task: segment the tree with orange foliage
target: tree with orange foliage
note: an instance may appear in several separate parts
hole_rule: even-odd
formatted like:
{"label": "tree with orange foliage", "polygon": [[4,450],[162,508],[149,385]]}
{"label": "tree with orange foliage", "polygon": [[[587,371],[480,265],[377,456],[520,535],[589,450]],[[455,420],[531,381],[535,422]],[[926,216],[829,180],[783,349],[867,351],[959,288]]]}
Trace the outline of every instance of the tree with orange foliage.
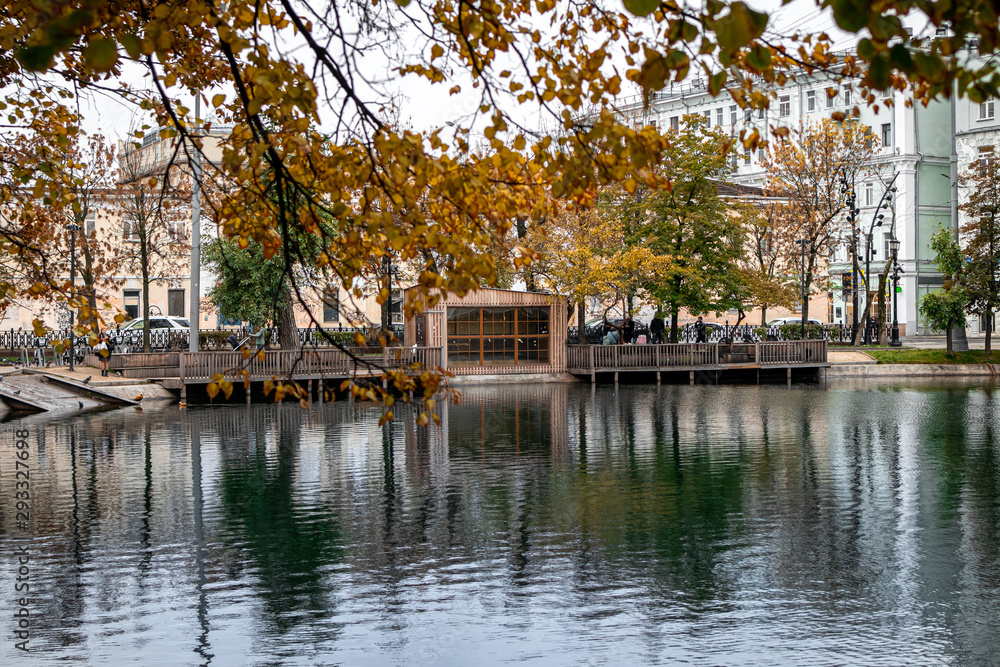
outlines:
{"label": "tree with orange foliage", "polygon": [[[767,195],[786,202],[788,209],[785,215],[795,222],[789,228],[792,241],[802,239],[806,240],[804,286],[807,295],[815,284],[822,288],[825,280],[823,260],[841,243],[845,232],[840,223],[847,209],[841,189],[841,177],[847,173],[849,181],[866,166],[874,153],[877,140],[870,128],[853,121],[841,122],[824,118],[818,123],[807,123],[785,137],[771,141],[764,170],[767,175],[764,188]],[[792,251],[785,259],[794,266],[799,259],[791,254],[800,252],[798,243],[784,246],[786,251]],[[808,319],[808,298],[803,305],[803,318]]]}

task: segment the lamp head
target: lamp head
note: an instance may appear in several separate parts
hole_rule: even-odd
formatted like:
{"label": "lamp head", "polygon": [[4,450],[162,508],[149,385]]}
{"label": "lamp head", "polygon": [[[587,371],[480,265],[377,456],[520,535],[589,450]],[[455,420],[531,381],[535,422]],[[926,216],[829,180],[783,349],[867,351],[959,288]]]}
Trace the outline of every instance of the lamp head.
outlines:
{"label": "lamp head", "polygon": [[890,249],[894,255],[897,253],[901,244],[897,238],[891,237],[889,243]]}

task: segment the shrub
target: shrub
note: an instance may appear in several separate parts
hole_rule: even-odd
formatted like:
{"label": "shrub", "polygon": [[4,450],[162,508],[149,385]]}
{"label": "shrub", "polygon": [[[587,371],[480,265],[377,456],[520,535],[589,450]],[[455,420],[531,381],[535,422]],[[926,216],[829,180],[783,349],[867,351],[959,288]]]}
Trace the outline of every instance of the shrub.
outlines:
{"label": "shrub", "polygon": [[226,331],[199,331],[199,347],[205,349],[228,349],[228,344],[227,339],[230,333]]}
{"label": "shrub", "polygon": [[[795,324],[787,324],[781,325],[779,331],[783,340],[801,340],[802,330],[801,324]],[[807,324],[805,328],[805,339],[824,339],[824,326],[816,324]]]}

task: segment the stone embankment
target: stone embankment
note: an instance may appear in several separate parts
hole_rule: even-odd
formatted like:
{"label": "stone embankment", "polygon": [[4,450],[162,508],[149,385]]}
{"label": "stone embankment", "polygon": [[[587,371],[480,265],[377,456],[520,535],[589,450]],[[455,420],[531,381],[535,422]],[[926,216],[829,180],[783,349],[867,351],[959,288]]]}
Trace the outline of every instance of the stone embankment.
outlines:
{"label": "stone embankment", "polygon": [[878,364],[874,358],[860,351],[852,350],[838,350],[830,349],[827,355],[831,365],[826,371],[826,378],[850,377],[857,378],[921,377],[989,377],[1000,375],[1000,366],[988,364]]}

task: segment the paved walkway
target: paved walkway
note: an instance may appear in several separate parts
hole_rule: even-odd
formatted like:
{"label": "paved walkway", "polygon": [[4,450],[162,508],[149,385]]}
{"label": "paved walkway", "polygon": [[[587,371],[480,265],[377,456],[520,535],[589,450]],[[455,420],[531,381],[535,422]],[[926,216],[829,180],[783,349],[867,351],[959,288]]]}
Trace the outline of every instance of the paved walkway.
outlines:
{"label": "paved walkway", "polygon": [[837,348],[828,348],[828,360],[832,365],[845,364],[874,364],[878,362],[875,359],[866,353],[856,350]]}
{"label": "paved walkway", "polygon": [[[145,383],[144,379],[126,378],[114,375],[102,378],[100,369],[84,366],[76,365],[71,373],[67,366],[53,366],[39,368],[35,366],[19,369],[24,373],[46,373],[61,376],[81,383],[89,377],[89,384],[95,386],[123,386],[141,384]],[[0,374],[6,375],[15,371],[15,367],[8,365],[0,365]]]}

